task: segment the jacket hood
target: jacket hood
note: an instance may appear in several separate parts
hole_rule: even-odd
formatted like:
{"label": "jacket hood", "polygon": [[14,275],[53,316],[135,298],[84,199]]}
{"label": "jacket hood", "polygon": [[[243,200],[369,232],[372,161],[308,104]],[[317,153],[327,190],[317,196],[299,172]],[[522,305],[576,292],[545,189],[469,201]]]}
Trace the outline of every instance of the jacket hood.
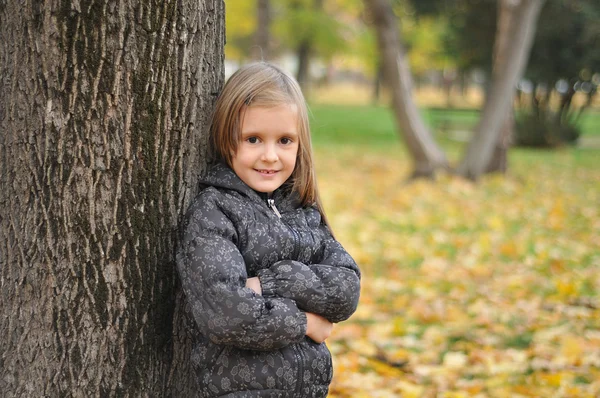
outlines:
{"label": "jacket hood", "polygon": [[200,188],[204,188],[209,186],[236,191],[254,200],[265,202],[269,197],[274,199],[279,205],[292,208],[297,207],[301,202],[298,194],[291,192],[291,187],[289,183],[286,183],[281,187],[276,190],[270,195],[255,191],[242,181],[229,166],[221,162],[209,166],[208,170],[199,179]]}
{"label": "jacket hood", "polygon": [[223,188],[237,191],[248,196],[253,196],[258,194],[241,180],[230,167],[223,163],[217,163],[210,166],[206,172],[199,178],[199,183],[202,188],[205,187],[211,186],[219,188]]}

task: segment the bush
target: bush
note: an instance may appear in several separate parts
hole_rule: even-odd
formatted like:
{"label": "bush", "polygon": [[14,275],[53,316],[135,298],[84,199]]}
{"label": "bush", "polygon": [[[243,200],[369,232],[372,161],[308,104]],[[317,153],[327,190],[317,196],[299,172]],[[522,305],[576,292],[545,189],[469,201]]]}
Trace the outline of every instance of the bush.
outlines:
{"label": "bush", "polygon": [[516,119],[515,133],[515,143],[517,146],[538,147],[545,147],[550,148],[570,144],[575,144],[581,134],[581,129],[569,118],[559,118],[557,113],[541,111],[524,114]]}

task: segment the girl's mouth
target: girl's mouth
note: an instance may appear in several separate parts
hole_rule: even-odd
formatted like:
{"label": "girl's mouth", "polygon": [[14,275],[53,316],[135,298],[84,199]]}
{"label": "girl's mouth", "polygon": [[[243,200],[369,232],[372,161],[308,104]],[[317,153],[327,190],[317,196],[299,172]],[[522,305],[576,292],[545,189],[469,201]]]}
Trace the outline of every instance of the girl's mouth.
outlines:
{"label": "girl's mouth", "polygon": [[277,173],[277,170],[273,170],[259,169],[254,169],[258,172],[262,174],[273,174]]}

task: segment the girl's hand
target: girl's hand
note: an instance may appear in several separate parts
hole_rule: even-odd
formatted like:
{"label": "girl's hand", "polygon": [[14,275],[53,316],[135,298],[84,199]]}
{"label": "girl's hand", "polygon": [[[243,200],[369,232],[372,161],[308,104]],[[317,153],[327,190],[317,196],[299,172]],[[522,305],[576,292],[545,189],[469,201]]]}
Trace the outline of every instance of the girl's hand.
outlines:
{"label": "girl's hand", "polygon": [[254,291],[259,295],[262,295],[262,290],[259,278],[257,277],[251,277],[253,278],[248,278],[246,282],[246,286]]}
{"label": "girl's hand", "polygon": [[306,314],[307,320],[307,325],[306,336],[307,336],[317,343],[322,343],[329,337],[331,333],[333,328],[333,324],[326,319],[316,314],[307,312]]}

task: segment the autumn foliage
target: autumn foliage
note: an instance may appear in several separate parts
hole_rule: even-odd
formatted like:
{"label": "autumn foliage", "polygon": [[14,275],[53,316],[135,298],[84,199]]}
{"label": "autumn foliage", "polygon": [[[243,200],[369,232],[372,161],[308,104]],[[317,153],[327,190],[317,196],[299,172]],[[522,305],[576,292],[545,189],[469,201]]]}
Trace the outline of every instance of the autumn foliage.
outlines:
{"label": "autumn foliage", "polygon": [[570,149],[556,152],[513,151],[509,176],[489,176],[476,185],[462,179],[446,176],[435,182],[421,181],[405,184],[410,162],[398,147],[372,149],[329,144],[317,150],[318,170],[323,198],[337,237],[363,268],[363,289],[359,309],[350,321],[337,325],[328,344],[334,355],[335,376],[329,397],[600,397],[600,168],[594,160],[599,151]]}

